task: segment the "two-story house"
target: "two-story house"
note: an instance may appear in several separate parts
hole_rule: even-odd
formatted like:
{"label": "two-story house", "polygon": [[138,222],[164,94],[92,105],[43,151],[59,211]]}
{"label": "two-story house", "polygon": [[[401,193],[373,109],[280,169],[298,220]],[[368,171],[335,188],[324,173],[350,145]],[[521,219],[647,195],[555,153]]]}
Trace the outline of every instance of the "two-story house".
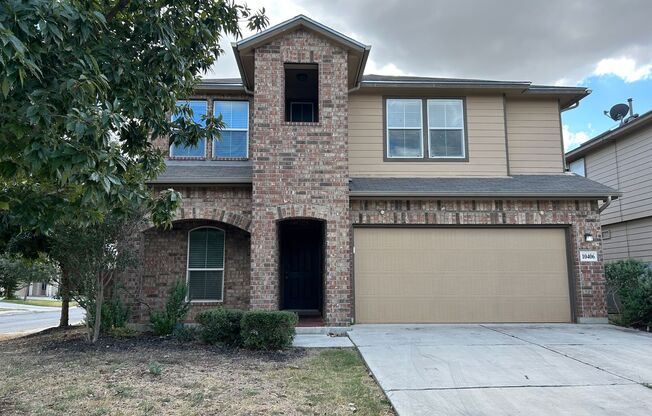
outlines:
{"label": "two-story house", "polygon": [[612,202],[601,214],[602,238],[605,261],[620,260],[628,258],[635,258],[652,263],[652,110],[641,116],[593,138],[565,155],[571,171],[619,190],[623,194],[619,199]]}
{"label": "two-story house", "polygon": [[[185,197],[171,232],[149,228],[139,238],[144,264],[125,278],[126,288],[152,307],[161,308],[172,281],[187,279],[194,312],[211,307],[296,310],[303,316],[319,316],[328,325],[363,323],[510,322],[606,322],[605,291],[600,240],[599,201],[618,196],[615,190],[580,176],[565,173],[559,114],[590,93],[585,88],[542,86],[521,82],[363,75],[370,47],[301,15],[232,45],[242,78],[204,80],[189,101],[197,118],[203,114],[221,114],[226,124],[221,140],[191,148],[170,147],[166,172],[150,185],[155,189],[176,188]],[[146,310],[135,303],[136,320],[147,321]],[[167,139],[158,139],[156,145],[168,152]]]}

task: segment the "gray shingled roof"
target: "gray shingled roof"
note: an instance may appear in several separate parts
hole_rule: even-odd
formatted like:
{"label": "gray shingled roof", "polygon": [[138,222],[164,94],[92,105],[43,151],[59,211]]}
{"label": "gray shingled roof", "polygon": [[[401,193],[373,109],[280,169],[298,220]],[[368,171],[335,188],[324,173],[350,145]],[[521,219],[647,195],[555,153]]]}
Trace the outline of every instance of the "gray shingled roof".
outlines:
{"label": "gray shingled roof", "polygon": [[572,174],[558,174],[556,175],[516,175],[508,177],[487,177],[467,178],[453,177],[423,178],[393,178],[359,177],[350,179],[350,186],[351,196],[414,196],[459,197],[471,196],[478,197],[559,197],[563,198],[582,197],[599,198],[620,196],[618,191],[594,181]]}
{"label": "gray shingled roof", "polygon": [[167,170],[156,179],[150,182],[156,184],[198,184],[221,183],[251,183],[252,179],[252,166],[250,161],[200,161],[196,160],[182,161],[168,160],[166,162]]}

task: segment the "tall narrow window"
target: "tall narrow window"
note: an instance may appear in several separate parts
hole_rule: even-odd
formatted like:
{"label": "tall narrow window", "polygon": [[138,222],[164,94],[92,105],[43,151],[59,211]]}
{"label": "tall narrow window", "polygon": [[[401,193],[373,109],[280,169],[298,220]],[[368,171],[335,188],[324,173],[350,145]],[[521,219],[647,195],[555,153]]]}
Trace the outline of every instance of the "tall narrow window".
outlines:
{"label": "tall narrow window", "polygon": [[459,99],[427,99],[428,113],[428,132],[429,154],[429,158],[465,158],[465,145],[463,102]]}
{"label": "tall narrow window", "polygon": [[[205,139],[201,139],[196,146],[178,146],[173,144],[170,148],[170,156],[175,157],[193,157],[200,158],[205,157],[206,144]],[[205,126],[205,121],[201,118],[207,114],[207,101],[177,101],[177,107],[188,105],[192,111],[192,120],[200,125]],[[181,114],[175,113],[172,117],[173,121],[182,116]]]}
{"label": "tall narrow window", "polygon": [[208,227],[195,229],[190,231],[188,239],[188,250],[187,279],[189,290],[189,299],[195,301],[223,301],[224,267],[224,231],[220,229]]}
{"label": "tall narrow window", "polygon": [[422,99],[389,99],[386,101],[387,149],[387,158],[419,158],[423,157],[423,146]]}
{"label": "tall narrow window", "polygon": [[318,122],[318,93],[319,85],[318,66],[315,64],[285,64],[285,121],[292,122]]}
{"label": "tall narrow window", "polygon": [[249,101],[215,101],[213,105],[214,107],[214,114],[216,117],[221,115],[226,127],[221,131],[221,140],[214,140],[213,149],[213,157],[219,159],[246,159],[248,156],[248,138],[249,116]]}

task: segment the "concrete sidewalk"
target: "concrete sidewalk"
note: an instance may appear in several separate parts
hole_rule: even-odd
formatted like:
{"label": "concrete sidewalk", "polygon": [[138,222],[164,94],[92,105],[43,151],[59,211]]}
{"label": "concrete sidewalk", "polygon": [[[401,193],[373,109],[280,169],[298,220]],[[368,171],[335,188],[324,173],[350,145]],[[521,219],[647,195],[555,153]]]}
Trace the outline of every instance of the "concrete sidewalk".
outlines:
{"label": "concrete sidewalk", "polygon": [[604,415],[625,414],[635,416],[652,415],[652,390],[643,385],[652,383],[652,335],[605,325],[559,325],[356,325],[348,334],[399,414],[408,415]]}

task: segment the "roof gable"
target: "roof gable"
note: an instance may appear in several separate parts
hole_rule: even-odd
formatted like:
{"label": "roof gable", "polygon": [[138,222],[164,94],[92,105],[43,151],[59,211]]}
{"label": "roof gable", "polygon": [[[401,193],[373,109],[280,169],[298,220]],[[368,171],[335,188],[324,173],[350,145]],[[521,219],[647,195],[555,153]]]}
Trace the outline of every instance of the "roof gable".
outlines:
{"label": "roof gable", "polygon": [[242,40],[232,43],[233,50],[244,85],[249,90],[253,90],[254,86],[253,62],[255,49],[271,42],[275,39],[288,33],[301,29],[307,30],[318,35],[348,51],[349,83],[350,88],[358,86],[361,80],[368,55],[371,47],[361,43],[326,26],[303,15],[298,15],[286,21],[271,27],[261,32]]}

